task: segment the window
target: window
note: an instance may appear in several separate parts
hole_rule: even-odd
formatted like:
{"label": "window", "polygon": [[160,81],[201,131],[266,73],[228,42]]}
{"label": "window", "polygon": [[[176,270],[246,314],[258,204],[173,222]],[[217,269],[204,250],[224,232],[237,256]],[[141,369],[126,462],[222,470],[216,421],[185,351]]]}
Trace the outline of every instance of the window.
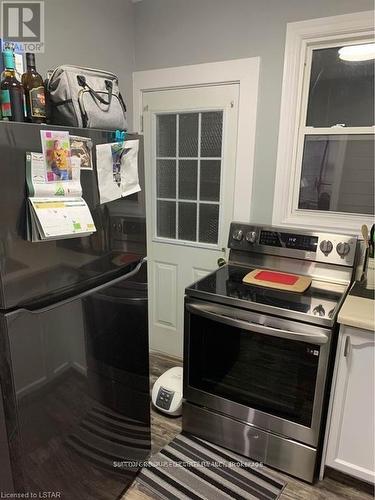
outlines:
{"label": "window", "polygon": [[[374,73],[375,45],[369,31],[370,18],[363,13],[332,18],[294,23],[288,26],[284,73],[282,107],[279,136],[279,146],[274,205],[274,223],[278,224],[311,226],[357,232],[363,222],[371,223],[374,213]],[[319,22],[322,28],[319,34]]]}
{"label": "window", "polygon": [[[302,152],[301,171],[299,183],[298,209],[342,212],[343,213],[374,214],[374,138],[371,129],[374,124],[374,59],[354,61],[341,59],[342,44],[327,48],[311,48],[307,55],[310,60],[310,75],[307,67],[308,91],[306,112],[302,113],[303,121],[300,127],[299,136]],[[345,46],[363,48],[374,45],[369,42]]]}
{"label": "window", "polygon": [[304,138],[303,155],[299,190],[298,209],[332,211],[344,213],[374,214],[374,136],[369,134],[359,134],[354,132],[350,135],[346,134],[306,134]]}
{"label": "window", "polygon": [[196,242],[216,245],[218,241],[221,177],[223,111],[196,112],[156,115],[156,214],[157,218],[156,229],[158,238],[165,238],[182,242]]}

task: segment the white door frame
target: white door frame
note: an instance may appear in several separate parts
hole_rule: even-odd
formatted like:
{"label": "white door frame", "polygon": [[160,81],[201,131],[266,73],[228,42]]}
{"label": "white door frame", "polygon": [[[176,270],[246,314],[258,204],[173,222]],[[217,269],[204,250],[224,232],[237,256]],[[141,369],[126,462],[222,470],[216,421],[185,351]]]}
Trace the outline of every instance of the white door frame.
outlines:
{"label": "white door frame", "polygon": [[143,132],[141,122],[143,111],[143,93],[158,90],[229,84],[235,83],[239,84],[238,138],[237,143],[234,205],[234,219],[246,222],[251,221],[251,198],[253,182],[255,139],[260,57],[249,58],[160,69],[133,72],[133,131]]}

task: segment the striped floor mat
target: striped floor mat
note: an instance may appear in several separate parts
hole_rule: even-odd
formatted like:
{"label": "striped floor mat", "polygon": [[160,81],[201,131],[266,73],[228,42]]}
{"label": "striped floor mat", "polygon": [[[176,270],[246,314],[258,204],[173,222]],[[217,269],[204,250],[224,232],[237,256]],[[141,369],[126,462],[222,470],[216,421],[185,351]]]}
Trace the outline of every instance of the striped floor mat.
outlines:
{"label": "striped floor mat", "polygon": [[188,434],[180,434],[164,448],[150,459],[147,466],[142,469],[137,479],[153,491],[155,499],[178,500],[198,500],[205,499],[209,500],[248,499],[273,500],[279,497],[286,483],[276,480],[263,470],[261,465],[256,466],[251,460]]}

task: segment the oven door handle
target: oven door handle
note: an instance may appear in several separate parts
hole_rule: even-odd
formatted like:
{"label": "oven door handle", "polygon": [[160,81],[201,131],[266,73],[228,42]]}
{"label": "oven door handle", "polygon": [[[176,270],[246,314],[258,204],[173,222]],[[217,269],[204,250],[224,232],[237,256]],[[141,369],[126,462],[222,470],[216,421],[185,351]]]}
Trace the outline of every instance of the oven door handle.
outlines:
{"label": "oven door handle", "polygon": [[222,314],[218,314],[209,310],[202,304],[191,304],[186,304],[186,309],[191,313],[231,326],[258,333],[286,339],[300,341],[313,344],[320,345],[326,344],[329,339],[327,335],[319,332],[313,333],[296,332],[267,326],[258,323],[237,319],[233,314],[233,317],[230,313]]}

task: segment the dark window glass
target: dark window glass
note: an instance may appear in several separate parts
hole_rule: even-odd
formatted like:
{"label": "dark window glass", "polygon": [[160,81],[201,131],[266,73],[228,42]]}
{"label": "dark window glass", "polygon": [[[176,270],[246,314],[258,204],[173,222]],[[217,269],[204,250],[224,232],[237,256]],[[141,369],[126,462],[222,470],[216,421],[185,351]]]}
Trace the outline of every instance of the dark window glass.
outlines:
{"label": "dark window glass", "polygon": [[197,219],[196,215],[197,211],[197,207],[196,203],[179,203],[178,214],[179,223],[178,232],[178,238],[182,240],[192,241],[196,241],[196,229]]}
{"label": "dark window glass", "polygon": [[329,127],[339,124],[343,124],[348,127],[367,126],[374,126],[374,61],[345,61],[339,58],[339,46],[334,48],[320,49],[313,50],[306,126]]}
{"label": "dark window glass", "polygon": [[164,198],[176,198],[176,160],[162,160],[157,160],[157,175],[156,173],[157,181],[157,197]]}
{"label": "dark window glass", "polygon": [[209,204],[200,204],[199,213],[199,241],[205,243],[216,244],[218,241],[219,212],[219,205]]}
{"label": "dark window glass", "polygon": [[176,157],[176,114],[166,114],[164,115],[158,115],[157,119],[156,138],[157,136],[156,152],[157,156],[162,157]]}
{"label": "dark window glass", "polygon": [[197,200],[197,182],[198,160],[179,160],[179,198],[182,199]]}
{"label": "dark window glass", "polygon": [[220,182],[221,164],[221,160],[201,160],[200,177],[201,177],[200,184],[200,199],[206,201],[220,201]]}
{"label": "dark window glass", "polygon": [[187,113],[185,114],[179,114],[179,157],[198,157],[198,113]]}
{"label": "dark window glass", "polygon": [[201,115],[201,157],[221,157],[222,151],[222,138],[223,116],[223,111],[213,112],[203,112]]}
{"label": "dark window glass", "polygon": [[157,236],[161,237],[172,238],[176,238],[176,203],[169,201],[157,201]]}
{"label": "dark window glass", "polygon": [[306,135],[305,140],[302,167],[298,208],[303,209],[342,212],[364,214],[374,214],[374,135]]}

